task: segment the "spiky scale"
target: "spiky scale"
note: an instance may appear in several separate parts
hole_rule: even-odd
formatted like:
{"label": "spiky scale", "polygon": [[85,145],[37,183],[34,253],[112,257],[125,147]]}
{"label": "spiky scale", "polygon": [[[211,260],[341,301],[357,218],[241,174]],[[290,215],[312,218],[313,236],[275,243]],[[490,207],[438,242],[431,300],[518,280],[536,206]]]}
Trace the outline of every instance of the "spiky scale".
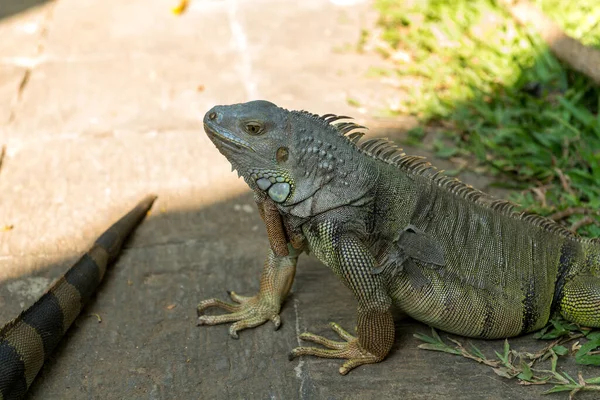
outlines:
{"label": "spiky scale", "polygon": [[364,142],[363,143],[360,148],[366,152],[368,153],[372,153],[374,149],[375,148],[380,145],[385,144],[387,141],[385,139],[377,138],[375,139],[370,139]]}
{"label": "spiky scale", "polygon": [[323,114],[325,115],[321,115],[320,118],[321,119],[326,121],[328,118],[332,117],[336,117],[336,115],[334,114]]}
{"label": "spiky scale", "polygon": [[326,122],[330,124],[335,121],[345,119],[352,119],[351,117],[340,115],[335,115],[326,119]]}
{"label": "spiky scale", "polygon": [[355,142],[364,136],[364,132],[356,131],[358,132],[353,132],[346,136],[352,141]]}

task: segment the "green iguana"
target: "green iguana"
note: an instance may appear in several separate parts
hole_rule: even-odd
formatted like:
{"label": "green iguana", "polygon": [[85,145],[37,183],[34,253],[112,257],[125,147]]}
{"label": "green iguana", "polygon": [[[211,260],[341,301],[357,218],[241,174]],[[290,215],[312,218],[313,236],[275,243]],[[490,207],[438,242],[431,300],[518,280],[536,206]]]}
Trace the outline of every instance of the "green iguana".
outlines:
{"label": "green iguana", "polygon": [[152,195],[142,200],[136,207],[114,224],[97,239],[91,249],[85,254],[60,278],[50,288],[41,298],[12,321],[0,328],[0,400],[14,400],[23,398],[27,390],[44,363],[94,292],[104,276],[107,266],[116,260],[124,242],[142,220],[157,197]]}
{"label": "green iguana", "polygon": [[[236,339],[238,330],[257,326],[269,320],[280,326],[280,308],[291,287],[299,253],[310,250],[341,279],[358,300],[357,337],[335,324],[330,325],[344,341],[334,341],[309,333],[303,333],[299,338],[320,344],[326,348],[300,347],[291,350],[290,359],[304,355],[346,359],[339,372],[344,375],[357,366],[384,360],[394,341],[394,324],[390,308],[394,305],[413,318],[450,333],[479,338],[505,338],[541,329],[555,311],[572,322],[591,327],[600,327],[600,240],[581,238],[549,219],[515,211],[509,202],[495,199],[455,179],[445,176],[420,157],[405,155],[396,146],[384,139],[361,140],[361,125],[337,120],[349,118],[328,114],[320,116],[303,111],[288,111],[266,101],[254,101],[248,103],[214,107],[204,116],[204,129],[216,146],[254,191],[259,211],[265,223],[271,247],[261,277],[259,294],[250,298],[231,293],[234,304],[215,299],[204,300],[198,306],[199,326],[233,322],[228,332]],[[208,307],[219,307],[230,313],[216,316],[201,315]]]}

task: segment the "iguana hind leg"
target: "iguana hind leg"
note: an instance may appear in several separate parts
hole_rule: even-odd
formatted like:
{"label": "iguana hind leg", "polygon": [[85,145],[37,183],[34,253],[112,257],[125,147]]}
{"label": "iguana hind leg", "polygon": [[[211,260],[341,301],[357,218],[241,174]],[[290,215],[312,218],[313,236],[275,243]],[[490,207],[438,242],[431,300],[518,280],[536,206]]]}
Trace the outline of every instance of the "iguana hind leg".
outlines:
{"label": "iguana hind leg", "polygon": [[594,276],[589,276],[579,275],[572,278],[564,285],[562,293],[562,298],[560,302],[560,311],[563,317],[568,320],[587,327],[600,327],[600,277]]}
{"label": "iguana hind leg", "polygon": [[[327,358],[340,358],[349,360],[340,367],[339,372],[344,375],[357,366],[378,362],[383,360],[390,350],[394,341],[395,330],[392,314],[390,310],[391,300],[386,291],[381,274],[372,274],[372,270],[376,266],[376,262],[369,250],[358,238],[350,234],[343,234],[336,240],[332,240],[335,236],[330,227],[323,225],[317,228],[317,237],[312,237],[316,255],[326,262],[353,292],[358,301],[357,338],[351,335],[336,324],[331,324],[332,327],[345,342],[338,342],[310,333],[300,334],[300,339],[314,342],[329,348],[300,347],[293,349],[290,355],[290,360],[298,356],[309,355]],[[328,247],[333,248],[335,256],[329,259],[320,255],[319,250],[325,247],[322,241],[331,241]]]}
{"label": "iguana hind leg", "polygon": [[312,347],[298,347],[292,350],[289,356],[290,360],[298,356],[309,355],[325,358],[348,359],[339,369],[340,374],[345,375],[352,369],[361,365],[380,362],[385,358],[394,340],[394,324],[391,312],[376,314],[359,311],[358,324],[358,338],[352,335],[335,323],[330,323],[331,327],[345,342],[336,341],[307,332],[300,335],[300,339],[323,345],[327,349]]}
{"label": "iguana hind leg", "polygon": [[[251,297],[242,296],[230,291],[230,297],[235,303],[228,303],[215,298],[205,300],[199,303],[197,308],[198,314],[198,325],[212,325],[233,322],[229,329],[230,337],[237,339],[239,330],[255,327],[271,320],[275,325],[275,329],[279,329],[280,323],[279,312],[283,301],[289,292],[294,278],[297,260],[299,253],[292,249],[289,256],[278,257],[270,250],[261,277],[259,294]],[[202,315],[205,310],[212,307],[217,307],[229,312],[229,314],[217,315]]]}

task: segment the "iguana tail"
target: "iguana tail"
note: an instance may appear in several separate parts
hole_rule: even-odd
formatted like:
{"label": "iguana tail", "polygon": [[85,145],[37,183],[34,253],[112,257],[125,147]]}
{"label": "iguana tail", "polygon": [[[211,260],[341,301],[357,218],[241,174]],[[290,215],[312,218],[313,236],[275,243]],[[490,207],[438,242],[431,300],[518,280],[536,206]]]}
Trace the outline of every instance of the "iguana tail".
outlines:
{"label": "iguana tail", "polygon": [[0,400],[22,399],[43,364],[94,292],[101,281],[108,265],[117,258],[124,242],[142,220],[157,196],[151,195],[142,200],[137,206],[113,225],[98,238],[90,250],[85,254],[40,298],[30,307],[13,320],[0,329]]}
{"label": "iguana tail", "polygon": [[[600,239],[593,239],[582,243],[582,252],[575,257],[568,257],[577,260],[575,267],[568,271],[564,280],[564,284],[560,293],[559,305],[562,316],[568,320],[584,326],[591,327],[600,328]],[[566,245],[563,249],[563,257],[567,252],[564,251]],[[574,265],[569,262],[566,264]]]}

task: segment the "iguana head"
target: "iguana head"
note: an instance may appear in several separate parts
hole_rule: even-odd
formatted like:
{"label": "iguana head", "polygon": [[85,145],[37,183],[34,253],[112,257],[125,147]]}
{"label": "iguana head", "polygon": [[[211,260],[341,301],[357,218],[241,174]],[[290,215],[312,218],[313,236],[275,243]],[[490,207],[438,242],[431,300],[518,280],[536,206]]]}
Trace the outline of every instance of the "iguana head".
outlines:
{"label": "iguana head", "polygon": [[303,111],[288,111],[266,101],[253,101],[247,103],[213,107],[204,117],[204,130],[219,150],[246,181],[253,190],[266,193],[274,202],[286,205],[296,204],[315,197],[317,193],[321,204],[330,205],[338,202],[328,198],[343,197],[344,193],[349,192],[350,181],[354,191],[360,191],[357,184],[365,173],[353,159],[359,155],[348,133],[359,126],[352,123],[334,125],[330,123],[341,118],[331,114],[320,117]]}

